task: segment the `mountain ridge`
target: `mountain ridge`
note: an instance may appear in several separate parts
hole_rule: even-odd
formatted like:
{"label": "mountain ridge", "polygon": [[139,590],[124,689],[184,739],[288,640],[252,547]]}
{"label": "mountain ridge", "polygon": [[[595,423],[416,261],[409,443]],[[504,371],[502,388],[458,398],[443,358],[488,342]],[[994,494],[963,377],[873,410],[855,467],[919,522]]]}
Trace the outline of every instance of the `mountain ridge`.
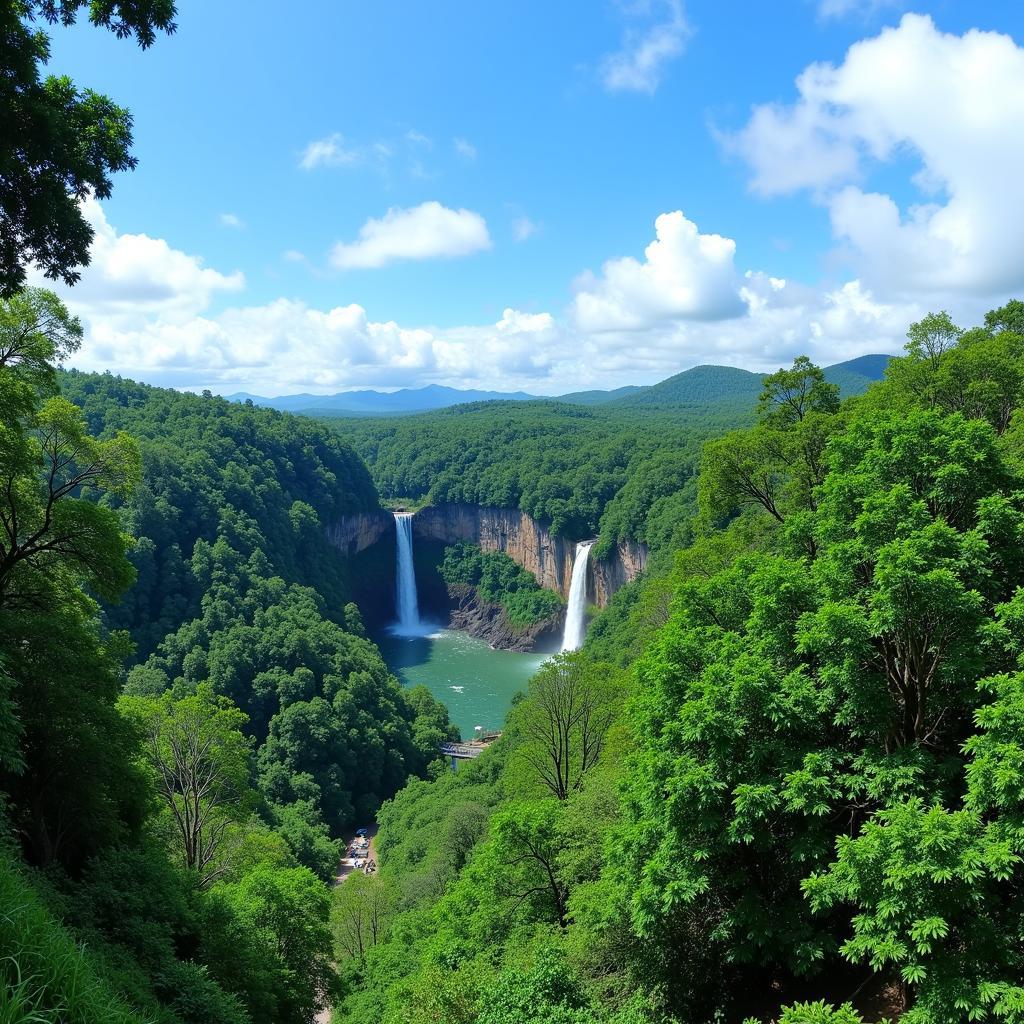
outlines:
{"label": "mountain ridge", "polygon": [[[240,391],[225,397],[231,402],[247,402],[288,412],[320,416],[379,416],[416,414],[471,403],[499,401],[549,401],[591,406],[604,405],[615,408],[654,407],[728,401],[743,402],[756,398],[765,374],[734,367],[701,363],[652,385],[626,385],[610,390],[592,389],[555,396],[540,396],[521,391],[507,392],[473,389],[461,389],[435,384],[386,392],[366,389],[323,395],[303,393],[268,398]],[[824,367],[826,379],[839,385],[844,395],[863,393],[872,381],[881,379],[892,355],[872,353]]]}

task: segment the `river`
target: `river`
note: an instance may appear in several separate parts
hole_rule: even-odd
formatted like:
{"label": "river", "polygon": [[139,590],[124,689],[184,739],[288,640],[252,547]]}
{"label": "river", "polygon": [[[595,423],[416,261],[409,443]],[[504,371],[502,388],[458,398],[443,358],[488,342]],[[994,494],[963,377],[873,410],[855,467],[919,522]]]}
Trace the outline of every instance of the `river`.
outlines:
{"label": "river", "polygon": [[465,633],[449,630],[442,630],[431,634],[415,636],[398,636],[386,631],[375,638],[390,669],[405,686],[425,685],[435,697],[448,707],[450,720],[458,727],[464,739],[472,738],[476,726],[482,726],[484,730],[500,729],[515,693],[525,689],[528,680],[548,655],[516,653],[491,649],[486,643]]}

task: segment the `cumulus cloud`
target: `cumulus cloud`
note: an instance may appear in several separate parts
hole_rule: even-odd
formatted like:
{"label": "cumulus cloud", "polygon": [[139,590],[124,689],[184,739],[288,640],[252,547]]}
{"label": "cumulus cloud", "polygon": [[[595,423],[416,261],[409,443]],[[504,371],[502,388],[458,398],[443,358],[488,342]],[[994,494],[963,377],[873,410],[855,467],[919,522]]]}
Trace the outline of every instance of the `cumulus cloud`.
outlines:
{"label": "cumulus cloud", "polygon": [[[72,291],[63,292],[75,307],[93,316],[122,320],[155,317],[165,320],[184,320],[204,310],[219,293],[240,291],[245,285],[245,277],[239,270],[228,275],[204,266],[202,259],[173,248],[166,241],[143,234],[120,233],[109,223],[99,202],[90,198],[82,203],[82,211],[94,232],[90,265],[83,269],[81,280]],[[32,282],[54,287],[40,278]]]}
{"label": "cumulus cloud", "polygon": [[632,21],[646,20],[647,24],[640,26],[634,24],[627,28],[620,49],[604,58],[601,67],[601,76],[605,88],[612,92],[640,92],[652,94],[657,90],[668,64],[682,53],[691,30],[683,11],[682,0],[644,0],[631,6],[628,11]]}
{"label": "cumulus cloud", "polygon": [[[863,280],[880,293],[898,295],[950,294],[995,295],[1024,286],[1024,137],[1010,127],[1024,122],[1024,51],[1008,35],[971,30],[960,36],[940,32],[929,17],[907,14],[897,26],[851,46],[842,65],[814,64],[797,78],[798,99],[794,104],[758,106],[744,129],[726,142],[751,164],[753,190],[768,196],[808,189],[829,211],[833,232]],[[916,192],[915,200],[902,206],[891,194],[866,188],[866,179],[878,165],[905,162],[908,155],[919,165],[907,185]]]}
{"label": "cumulus cloud", "polygon": [[227,212],[219,215],[218,221],[223,226],[235,229],[240,229],[246,226],[240,217],[233,213]]}
{"label": "cumulus cloud", "polygon": [[435,201],[429,201],[412,208],[390,208],[382,218],[369,220],[361,227],[357,240],[337,243],[331,251],[330,262],[335,269],[378,268],[395,261],[460,257],[491,248],[491,243],[485,219],[479,214],[467,209],[451,209]]}
{"label": "cumulus cloud", "polygon": [[696,225],[679,211],[659,215],[655,222],[656,239],[645,249],[643,262],[629,256],[604,263],[600,275],[585,274],[578,282],[574,305],[576,322],[584,331],[639,330],[670,320],[718,320],[739,315],[744,307],[739,291],[740,283],[734,264],[736,245],[733,240],[716,234],[701,234]]}
{"label": "cumulus cloud", "polygon": [[478,155],[476,147],[472,143],[465,139],[457,136],[453,141],[454,148],[457,154],[464,159],[470,161],[475,161]]}
{"label": "cumulus cloud", "polygon": [[62,292],[87,325],[86,338],[73,363],[77,368],[114,371],[160,385],[269,394],[336,391],[343,388],[416,386],[431,383],[555,394],[587,387],[614,387],[626,382],[649,383],[703,361],[770,370],[805,352],[825,364],[867,352],[899,350],[907,324],[925,311],[919,303],[885,301],[857,278],[824,291],[757,271],[737,269],[737,249],[733,240],[702,232],[678,211],[660,216],[644,259],[614,259],[581,287],[565,315],[508,307],[491,323],[443,327],[402,324],[373,317],[356,301],[323,310],[291,298],[218,308],[223,297],[244,287],[242,275],[221,273],[160,239],[117,232],[105,219],[97,203],[85,206],[96,231],[93,258],[80,286]]}

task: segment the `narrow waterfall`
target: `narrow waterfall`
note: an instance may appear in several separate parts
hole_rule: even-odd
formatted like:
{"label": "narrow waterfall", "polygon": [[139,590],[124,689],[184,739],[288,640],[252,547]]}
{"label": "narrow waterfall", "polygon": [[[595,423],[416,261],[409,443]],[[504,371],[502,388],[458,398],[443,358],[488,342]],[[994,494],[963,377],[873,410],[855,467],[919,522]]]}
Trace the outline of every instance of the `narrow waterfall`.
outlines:
{"label": "narrow waterfall", "polygon": [[587,604],[587,571],[590,551],[594,541],[577,543],[573,564],[562,647],[562,651],[574,651],[582,646],[585,635],[585,620]]}
{"label": "narrow waterfall", "polygon": [[402,634],[414,634],[419,632],[421,628],[419,615],[413,551],[412,513],[394,513],[396,532],[396,591],[397,633]]}

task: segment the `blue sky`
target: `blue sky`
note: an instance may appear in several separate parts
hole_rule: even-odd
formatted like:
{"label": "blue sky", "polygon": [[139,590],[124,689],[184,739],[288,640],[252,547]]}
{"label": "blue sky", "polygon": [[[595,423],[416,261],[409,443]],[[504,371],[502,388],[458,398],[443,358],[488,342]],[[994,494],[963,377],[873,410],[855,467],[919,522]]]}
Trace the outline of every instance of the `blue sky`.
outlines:
{"label": "blue sky", "polygon": [[704,361],[768,369],[805,350],[824,363],[868,351],[897,350],[908,322],[928,308],[947,307],[966,322],[1024,287],[1020,122],[1024,77],[1024,13],[1013,3],[895,3],[828,0],[767,4],[656,0],[564,0],[503,5],[475,2],[305,3],[299,17],[283,18],[281,4],[182,0],[177,33],[145,52],[87,25],[55,31],[51,69],[123,101],[135,114],[138,170],[118,177],[112,200],[88,208],[98,236],[93,266],[67,298],[90,326],[78,363],[175,386],[278,393],[445,383],[555,393],[577,387],[649,382]]}

